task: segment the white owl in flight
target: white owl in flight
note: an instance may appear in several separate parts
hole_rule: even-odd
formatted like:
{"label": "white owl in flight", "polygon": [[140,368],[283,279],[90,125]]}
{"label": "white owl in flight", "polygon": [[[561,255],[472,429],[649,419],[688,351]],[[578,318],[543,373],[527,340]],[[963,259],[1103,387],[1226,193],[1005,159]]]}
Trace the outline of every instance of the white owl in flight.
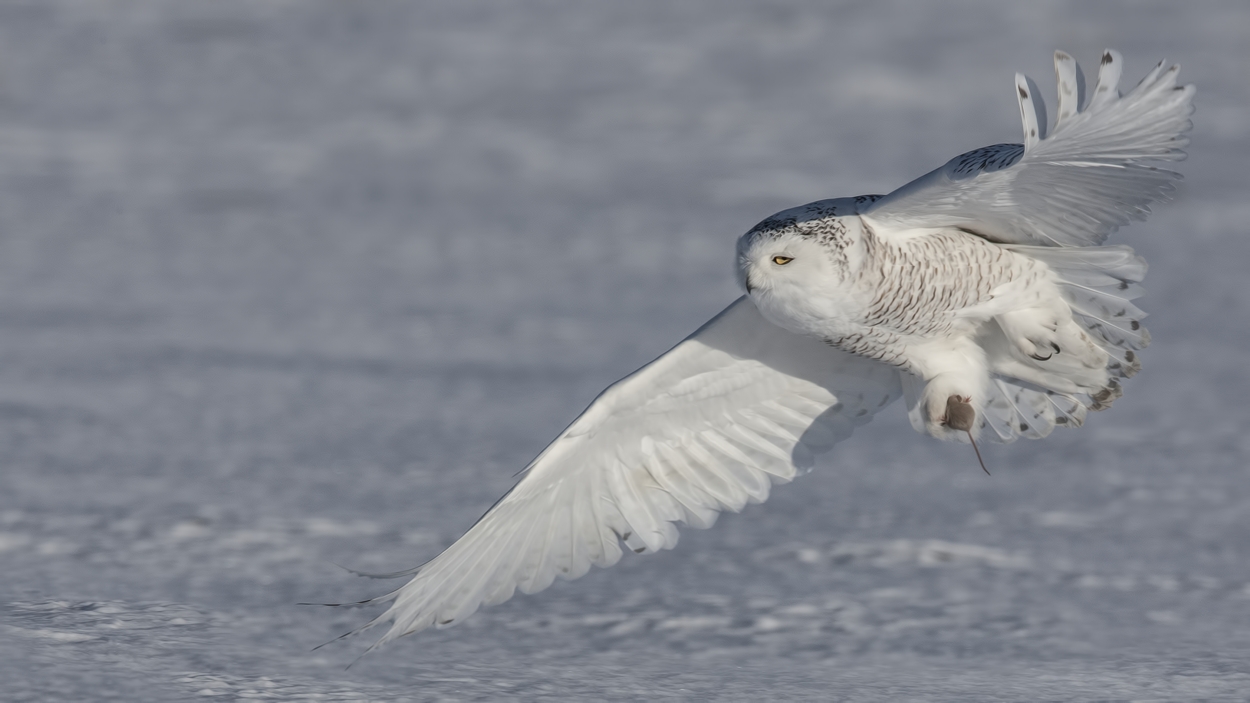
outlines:
{"label": "white owl in flight", "polygon": [[407,585],[368,603],[389,603],[391,607],[363,628],[392,623],[377,645],[432,626],[453,626],[483,606],[544,589],[557,577],[572,579],[619,561],[624,547],[639,554],[675,547],[678,522],[709,528],[720,512],[767,499],[772,482],[785,483],[878,410],[903,395],[914,429],[948,440],[1043,438],[1057,426],[1080,427],[1088,410],[1106,409],[1121,393],[1120,381],[1140,369],[1137,353],[1150,342],[1134,299],[1147,266],[1128,246],[1101,246],[1111,231],[1149,214],[1148,204],[1166,199],[1179,175],[1155,164],[1183,159],[1194,87],[1177,85],[1178,67],[1160,64],[1124,96],[1117,90],[1123,58],[1109,50],[1102,55],[1096,85],[1087,96],[1081,71],[1070,55],[1055,53],[1059,109],[1048,136],[1045,109],[1033,81],[1017,73],[1015,85],[1024,124],[1024,143],[995,145],[969,152],[889,194],[825,200],[774,214],[739,238],[736,271],[746,294],[664,355],[609,387],[526,468],[520,481],[461,538],[425,565],[390,576],[412,576]]}

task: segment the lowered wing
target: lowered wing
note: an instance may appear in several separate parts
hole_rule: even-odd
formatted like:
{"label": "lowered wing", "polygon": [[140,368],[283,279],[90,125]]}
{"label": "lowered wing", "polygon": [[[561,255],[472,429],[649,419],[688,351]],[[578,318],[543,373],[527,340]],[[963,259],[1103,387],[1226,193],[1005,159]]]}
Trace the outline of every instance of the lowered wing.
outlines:
{"label": "lowered wing", "polygon": [[414,576],[404,587],[371,602],[390,602],[390,608],[362,629],[390,621],[390,631],[375,645],[430,627],[456,624],[479,608],[508,600],[517,588],[528,594],[547,588],[555,578],[578,579],[593,565],[607,567],[619,561],[624,547],[641,554],[674,547],[678,540],[676,521],[703,528],[711,526],[721,510],[739,511],[748,503],[766,500],[773,482],[787,482],[811,464],[813,454],[825,451],[902,393],[896,369],[833,349],[819,341],[790,333],[767,322],[744,296],[660,358],[607,388],[525,471],[522,479],[460,539],[425,565],[406,573]]}

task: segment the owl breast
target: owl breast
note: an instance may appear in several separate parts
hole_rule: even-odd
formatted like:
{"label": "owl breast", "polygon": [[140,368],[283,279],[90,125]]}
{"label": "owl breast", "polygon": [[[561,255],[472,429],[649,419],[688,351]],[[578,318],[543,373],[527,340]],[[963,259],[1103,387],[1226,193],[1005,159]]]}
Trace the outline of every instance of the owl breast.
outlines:
{"label": "owl breast", "polygon": [[838,261],[846,275],[805,279],[791,290],[780,290],[756,301],[764,315],[782,327],[821,339],[840,349],[912,370],[915,351],[936,340],[972,337],[983,323],[997,313],[993,292],[1018,279],[1024,285],[1044,275],[1044,267],[984,239],[954,229],[933,231],[906,236],[880,237],[855,218],[842,218],[843,239],[830,238],[829,255]]}
{"label": "owl breast", "polygon": [[1027,260],[993,243],[957,230],[944,230],[896,240],[883,240],[869,230],[865,237],[866,261],[860,272],[862,287],[873,291],[872,300],[863,310],[857,322],[865,327],[885,329],[907,337],[929,338],[959,334],[978,316],[963,316],[956,314],[989,301],[994,290],[1027,272]]}

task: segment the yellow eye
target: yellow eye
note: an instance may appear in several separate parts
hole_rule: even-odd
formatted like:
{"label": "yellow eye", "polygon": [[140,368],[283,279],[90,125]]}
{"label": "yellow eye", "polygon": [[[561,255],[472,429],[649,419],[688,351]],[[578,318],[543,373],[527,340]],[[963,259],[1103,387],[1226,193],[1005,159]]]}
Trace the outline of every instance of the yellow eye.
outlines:
{"label": "yellow eye", "polygon": [[789,257],[780,255],[772,257],[772,262],[777,265],[784,265],[790,263],[793,259],[793,257]]}

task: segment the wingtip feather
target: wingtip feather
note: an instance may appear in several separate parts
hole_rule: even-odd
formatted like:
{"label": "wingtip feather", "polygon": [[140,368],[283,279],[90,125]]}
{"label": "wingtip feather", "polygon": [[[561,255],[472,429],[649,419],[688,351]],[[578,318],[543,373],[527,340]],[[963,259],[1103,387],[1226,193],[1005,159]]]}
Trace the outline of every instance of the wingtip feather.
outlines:
{"label": "wingtip feather", "polygon": [[1015,83],[1021,114],[1023,126],[1025,149],[1026,153],[1036,146],[1039,141],[1045,138],[1045,130],[1046,120],[1044,103],[1042,102],[1035,83],[1022,73],[1017,73],[1015,77]]}
{"label": "wingtip feather", "polygon": [[1120,97],[1118,86],[1123,71],[1123,59],[1119,52],[1112,49],[1106,49],[1101,56],[1097,83],[1088,109],[1094,110],[1112,102]]}
{"label": "wingtip feather", "polygon": [[1062,51],[1056,51],[1054,55],[1058,100],[1055,129],[1080,112],[1085,101],[1085,85],[1084,76],[1079,65],[1072,56]]}

